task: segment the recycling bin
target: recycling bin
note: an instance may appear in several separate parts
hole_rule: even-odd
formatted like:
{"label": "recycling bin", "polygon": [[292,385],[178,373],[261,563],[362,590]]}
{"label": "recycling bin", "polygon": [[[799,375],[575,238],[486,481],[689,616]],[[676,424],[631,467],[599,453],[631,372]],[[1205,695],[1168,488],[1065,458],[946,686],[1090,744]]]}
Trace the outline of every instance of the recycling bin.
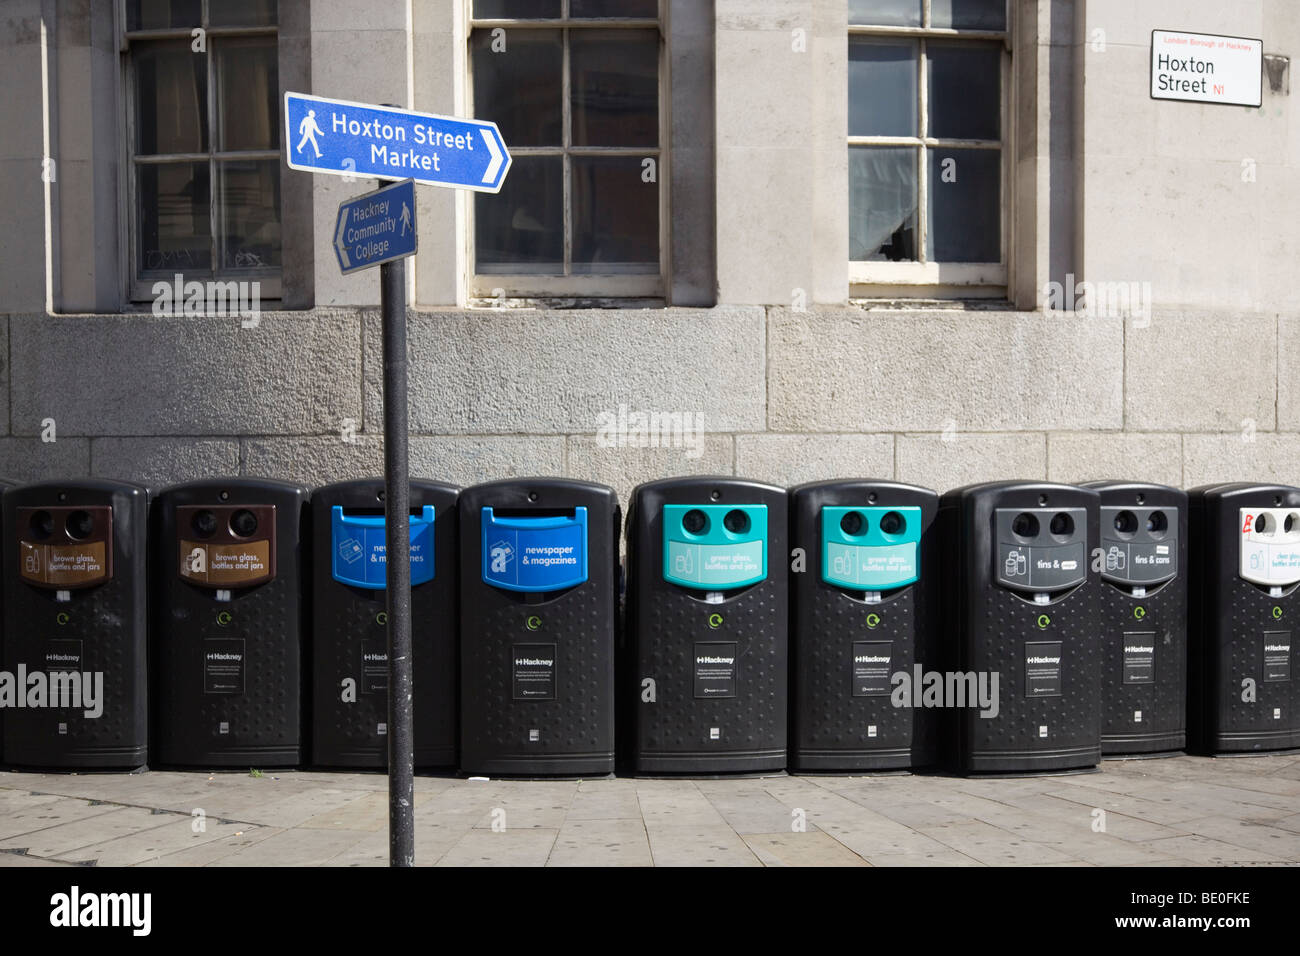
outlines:
{"label": "recycling bin", "polygon": [[935,519],[940,498],[933,490],[886,481],[846,480],[803,484],[789,491],[791,544],[797,562],[791,569],[790,702],[789,768],[793,771],[817,772],[901,770],[933,764],[937,715],[911,704],[911,695],[902,692],[926,666],[937,667],[939,631]]}
{"label": "recycling bin", "polygon": [[626,629],[619,683],[628,725],[631,769],[638,774],[768,772],[786,768],[788,679],[787,496],[784,489],[740,478],[707,476],[660,480],[642,484],[633,490],[627,521]]}
{"label": "recycling bin", "polygon": [[[0,708],[0,765],[3,765],[4,717],[5,708]],[[0,477],[0,495],[7,488],[20,486],[21,482],[4,477]],[[3,635],[0,633],[0,669],[5,668],[5,657]],[[2,562],[3,550],[0,548],[0,573],[4,567]],[[0,507],[0,522],[4,521],[2,515],[2,507]],[[0,533],[3,533],[4,525],[0,523]],[[4,624],[0,619],[0,629]]]}
{"label": "recycling bin", "polygon": [[940,686],[931,686],[945,715],[946,759],[958,772],[1004,774],[1065,771],[1095,767],[1100,759],[1100,685],[1103,650],[1095,596],[1097,581],[1089,560],[1098,540],[1100,495],[1096,490],[1052,483],[994,482],[956,488],[941,496],[938,522],[945,560],[942,565],[944,670]]}
{"label": "recycling bin", "polygon": [[64,482],[52,481],[5,489],[3,494],[4,564],[4,666],[15,675],[14,700],[5,701],[4,756],[8,765],[52,769],[123,769],[143,766],[148,760],[147,557],[148,491],[138,485],[98,478]]}
{"label": "recycling bin", "polygon": [[154,508],[151,640],[155,687],[153,720],[156,757],[161,764],[174,766],[280,768],[297,766],[303,762],[303,634],[305,609],[309,607],[301,534],[307,529],[309,494],[305,487],[268,479],[230,478],[177,485],[160,492]]}
{"label": "recycling bin", "polygon": [[614,660],[618,580],[617,549],[620,510],[614,490],[604,485],[557,478],[527,478],[489,482],[463,490],[459,502],[461,611],[460,620],[461,682],[461,769],[468,774],[523,776],[558,775],[606,775],[614,770]]}
{"label": "recycling bin", "polygon": [[1139,482],[1107,481],[1086,484],[1100,493],[1100,579],[1097,594],[1098,616],[1103,643],[1102,677],[1101,746],[1103,755],[1129,755],[1177,752],[1186,746],[1187,615],[1187,494],[1176,488]]}
{"label": "recycling bin", "polygon": [[[387,766],[388,680],[384,482],[382,478],[334,483],[312,493],[313,614],[310,652],[312,680],[311,761],[320,766],[379,768]],[[410,543],[414,748],[416,767],[448,767],[456,764],[457,694],[457,487],[430,481],[410,479]]]}
{"label": "recycling bin", "polygon": [[1192,604],[1189,612],[1188,727],[1191,746],[1202,753],[1233,754],[1300,748],[1300,684],[1297,680],[1293,634],[1300,607],[1300,488],[1272,484],[1228,483],[1189,490]]}

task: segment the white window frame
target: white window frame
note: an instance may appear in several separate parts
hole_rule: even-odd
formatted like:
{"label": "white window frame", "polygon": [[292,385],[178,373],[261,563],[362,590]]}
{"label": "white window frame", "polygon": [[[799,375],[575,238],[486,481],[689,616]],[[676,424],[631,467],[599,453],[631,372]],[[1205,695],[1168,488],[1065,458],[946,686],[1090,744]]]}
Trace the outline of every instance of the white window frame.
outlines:
{"label": "white window frame", "polygon": [[[207,162],[209,166],[209,218],[212,267],[202,272],[194,271],[192,277],[201,281],[258,281],[261,301],[279,301],[282,296],[282,266],[255,269],[220,269],[218,220],[223,214],[218,202],[217,162],[224,159],[273,160],[281,162],[281,176],[284,172],[280,147],[262,150],[219,151],[215,147],[217,132],[212,123],[216,115],[215,63],[210,44],[213,39],[265,36],[277,38],[277,69],[280,22],[278,6],[275,26],[208,27],[210,5],[221,0],[201,0],[201,25],[205,31],[207,78],[208,151],[193,153],[136,155],[136,136],[139,106],[136,95],[135,63],[131,42],[179,39],[191,44],[193,27],[140,30],[128,30],[127,0],[117,0],[115,11],[121,61],[120,79],[125,115],[119,221],[123,226],[121,261],[125,277],[126,302],[135,304],[154,300],[153,285],[165,277],[141,279],[139,257],[139,212],[137,171],[140,166],[171,161]],[[281,230],[284,225],[283,202],[280,211]]]}
{"label": "white window frame", "polygon": [[[919,52],[917,86],[917,136],[847,136],[847,149],[856,146],[900,146],[918,149],[917,188],[917,246],[919,261],[848,261],[850,298],[929,297],[1005,297],[1008,284],[1008,256],[1012,247],[1011,180],[1010,145],[1014,141],[1011,128],[1014,114],[1011,102],[1011,48],[1013,3],[1006,3],[1005,31],[996,31],[931,27],[931,0],[923,0],[922,25],[915,27],[848,24],[849,43],[856,36],[883,39],[917,39]],[[996,263],[953,263],[927,261],[928,207],[930,196],[928,151],[937,148],[996,148],[1000,150],[1000,261]],[[928,135],[928,103],[929,85],[926,50],[927,40],[999,41],[1003,46],[1000,61],[1000,142],[933,137]]]}
{"label": "white window frame", "polygon": [[[670,95],[667,49],[667,1],[659,0],[657,19],[569,19],[570,0],[561,0],[561,19],[474,19],[473,0],[466,0],[466,94],[470,116],[476,116],[473,100],[473,58],[469,45],[474,31],[500,27],[508,30],[559,29],[563,34],[561,106],[562,141],[560,146],[516,147],[506,141],[512,157],[563,155],[563,181],[564,275],[477,272],[475,232],[476,221],[474,196],[469,197],[465,252],[470,274],[471,305],[495,305],[504,297],[516,300],[547,299],[617,299],[644,300],[649,304],[665,301],[669,280],[670,232],[669,150],[666,145],[670,134],[669,109]],[[653,29],[658,32],[658,145],[651,147],[574,147],[571,142],[569,31],[576,29]],[[630,156],[655,159],[659,208],[659,268],[657,273],[631,274],[571,273],[573,240],[571,156]]]}

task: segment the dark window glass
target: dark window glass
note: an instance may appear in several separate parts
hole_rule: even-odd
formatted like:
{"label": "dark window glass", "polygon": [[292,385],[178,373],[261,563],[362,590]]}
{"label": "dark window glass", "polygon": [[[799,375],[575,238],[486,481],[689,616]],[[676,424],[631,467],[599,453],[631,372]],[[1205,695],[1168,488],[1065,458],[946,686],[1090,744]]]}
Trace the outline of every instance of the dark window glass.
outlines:
{"label": "dark window glass", "polygon": [[1000,140],[1000,115],[1001,89],[1000,74],[1001,50],[997,44],[949,44],[930,42],[927,47],[929,90],[929,135],[938,138],[981,139]]}
{"label": "dark window glass", "polygon": [[653,19],[658,17],[658,0],[570,0],[570,17],[580,19],[588,18]]}
{"label": "dark window glass", "polygon": [[[474,30],[470,41],[474,81],[474,116],[496,122],[508,147],[561,145],[563,45],[561,30],[504,30],[504,49],[493,50],[494,40],[491,30]],[[506,182],[515,174],[512,168]]]}
{"label": "dark window glass", "polygon": [[856,25],[901,26],[920,26],[922,21],[922,7],[921,0],[849,0],[849,23]]}
{"label": "dark window glass", "polygon": [[220,185],[218,210],[222,270],[279,268],[281,262],[279,160],[224,160],[217,163]]}
{"label": "dark window glass", "polygon": [[139,226],[139,262],[142,273],[168,274],[211,269],[210,197],[209,168],[207,162],[149,164],[138,167],[138,194],[141,212]]}
{"label": "dark window glass", "polygon": [[927,259],[940,262],[993,263],[1000,261],[1001,151],[994,149],[954,149],[936,148],[929,151],[929,193],[927,239]]}
{"label": "dark window glass", "polygon": [[571,159],[574,245],[572,253],[572,271],[577,274],[610,274],[657,273],[659,269],[659,200],[657,183],[643,181],[643,161],[636,157],[596,157],[576,156]]}
{"label": "dark window glass", "polygon": [[917,83],[919,48],[916,41],[880,41],[855,38],[849,40],[849,136],[902,136],[917,135]]}
{"label": "dark window glass", "polygon": [[262,149],[278,149],[280,120],[276,39],[270,36],[235,40],[222,38],[214,40],[212,50],[215,57],[216,78],[215,82],[219,95],[217,106],[221,133],[219,148],[223,150]]}
{"label": "dark window glass", "polygon": [[213,26],[275,26],[278,18],[277,0],[209,0],[209,23]]}
{"label": "dark window glass", "polygon": [[563,159],[558,156],[516,156],[499,194],[476,194],[475,240],[477,269],[482,273],[563,274],[564,257],[563,192]]}
{"label": "dark window glass", "polygon": [[1002,31],[1006,25],[1005,10],[1005,0],[931,0],[931,26],[942,28],[990,30]]}
{"label": "dark window glass", "polygon": [[473,15],[475,19],[559,19],[562,14],[560,0],[474,0]]}
{"label": "dark window glass", "polygon": [[571,141],[574,146],[653,146],[658,143],[658,36],[655,30],[575,30],[570,33]]}
{"label": "dark window glass", "polygon": [[135,65],[138,113],[137,132],[137,153],[144,155],[166,153],[187,153],[204,152],[208,149],[207,98],[207,67],[205,55],[193,53],[188,42],[133,44],[132,49]]}
{"label": "dark window glass", "polygon": [[850,216],[850,258],[854,261],[878,260],[900,261],[917,259],[917,220],[918,198],[917,167],[919,150],[911,147],[849,147]]}
{"label": "dark window glass", "polygon": [[201,0],[126,0],[127,30],[147,30],[177,28],[192,28],[201,26]]}

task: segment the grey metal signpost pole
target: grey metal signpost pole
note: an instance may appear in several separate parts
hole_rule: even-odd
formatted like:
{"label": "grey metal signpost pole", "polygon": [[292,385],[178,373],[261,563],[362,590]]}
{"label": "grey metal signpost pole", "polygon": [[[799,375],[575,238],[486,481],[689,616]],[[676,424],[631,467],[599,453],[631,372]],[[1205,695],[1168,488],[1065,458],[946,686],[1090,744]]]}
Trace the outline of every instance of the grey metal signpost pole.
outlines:
{"label": "grey metal signpost pole", "polygon": [[389,825],[391,866],[414,866],[413,777],[413,704],[409,518],[407,360],[405,258],[380,265],[383,351],[387,637],[389,672],[388,709]]}
{"label": "grey metal signpost pole", "polygon": [[[413,678],[410,573],[406,303],[405,258],[417,251],[415,182],[495,194],[500,191],[512,161],[498,127],[492,122],[417,112],[392,105],[373,105],[290,92],[284,93],[286,143],[285,160],[290,169],[341,176],[374,176],[389,185],[341,203],[332,244],[343,276],[378,265],[381,270],[385,460],[385,498],[387,646],[389,668],[388,741],[390,866],[414,865],[413,792]],[[395,182],[390,178],[399,169],[410,178]]]}

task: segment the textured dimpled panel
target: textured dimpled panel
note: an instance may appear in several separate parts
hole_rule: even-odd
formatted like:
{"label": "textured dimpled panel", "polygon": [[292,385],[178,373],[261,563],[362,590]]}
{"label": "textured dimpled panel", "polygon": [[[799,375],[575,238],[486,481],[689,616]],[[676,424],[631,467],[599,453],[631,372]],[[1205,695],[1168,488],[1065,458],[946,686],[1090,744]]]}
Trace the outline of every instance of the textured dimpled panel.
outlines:
{"label": "textured dimpled panel", "polygon": [[[777,592],[779,585],[770,579],[718,604],[709,604],[668,583],[644,609],[640,635],[641,674],[656,680],[658,702],[641,707],[643,753],[721,751],[785,753],[786,693],[785,601]],[[694,654],[696,642],[734,642],[737,646],[736,675],[737,697],[704,700],[694,698]],[[723,625],[712,629],[707,621],[714,612],[723,615]],[[709,739],[713,727],[719,728],[719,740]]]}
{"label": "textured dimpled panel", "polygon": [[[976,603],[974,618],[980,625],[968,659],[974,671],[1000,674],[999,714],[993,718],[980,718],[978,709],[968,708],[962,712],[975,769],[990,770],[1056,766],[1052,758],[1060,758],[1062,767],[1095,763],[1099,732],[1099,685],[1102,645],[1098,622],[1092,618],[1090,590],[1096,585],[1090,581],[1051,606],[1034,605],[1002,589],[989,590]],[[1061,642],[1062,692],[1060,696],[1031,698],[1025,696],[1025,643]],[[1040,629],[1035,622],[1044,611],[1051,617],[1051,625]],[[1090,750],[1093,756],[1085,760],[1071,755]],[[1046,736],[1040,736],[1042,726],[1048,727]]]}
{"label": "textured dimpled panel", "polygon": [[[797,697],[802,704],[797,722],[798,739],[791,741],[791,751],[832,751],[874,760],[879,767],[910,767],[913,736],[914,710],[910,707],[894,707],[889,696],[852,697],[852,658],[855,642],[891,641],[890,674],[902,671],[911,674],[916,658],[916,613],[915,589],[908,587],[878,604],[869,605],[853,599],[837,589],[820,582],[811,598],[809,632],[792,638],[792,653],[799,658]],[[867,625],[867,617],[875,613],[880,621],[873,629]],[[875,736],[868,735],[870,726],[877,728]]]}
{"label": "textured dimpled panel", "polygon": [[[1102,745],[1105,753],[1131,753],[1179,749],[1185,745],[1187,658],[1186,627],[1186,578],[1181,576],[1141,599],[1104,581],[1097,587],[1098,619],[1103,624],[1102,683]],[[1124,632],[1154,632],[1154,683],[1124,684]],[[1134,612],[1140,605],[1146,615],[1139,621]],[[1135,712],[1141,712],[1140,722],[1135,719]]]}
{"label": "textured dimpled panel", "polygon": [[[223,750],[296,749],[299,741],[299,657],[297,600],[298,580],[279,576],[273,581],[233,595],[233,600],[224,607],[202,593],[199,598],[213,604],[206,615],[199,614],[192,639],[180,638],[185,643],[190,665],[182,678],[193,683],[195,692],[190,699],[200,736],[213,753]],[[244,641],[244,690],[242,694],[203,694],[204,640],[238,638]],[[234,620],[224,627],[216,623],[216,615],[227,609]],[[223,721],[228,727],[227,734],[220,733]]]}
{"label": "textured dimpled panel", "polygon": [[[1300,630],[1295,625],[1300,618],[1300,605],[1295,598],[1299,591],[1278,599],[1252,584],[1237,578],[1229,584],[1225,631],[1219,631],[1217,647],[1218,665],[1215,686],[1219,695],[1219,734],[1247,738],[1236,743],[1226,739],[1224,749],[1260,749],[1300,746],[1296,715],[1300,713],[1300,682],[1297,678],[1295,637]],[[1291,681],[1263,682],[1263,648],[1265,631],[1291,631]],[[1248,678],[1255,680],[1256,698],[1254,702],[1243,700],[1243,681]],[[1286,739],[1269,741],[1252,738],[1262,734],[1272,738],[1280,734]],[[1281,619],[1273,618],[1275,606],[1283,609]],[[1280,717],[1274,718],[1275,710],[1280,711]]]}
{"label": "textured dimpled panel", "polygon": [[[497,717],[481,725],[481,736],[467,742],[467,747],[482,748],[502,754],[598,754],[609,749],[606,700],[611,679],[612,655],[601,639],[611,626],[608,596],[597,593],[595,587],[579,586],[550,601],[526,603],[510,598],[484,606],[480,632],[486,639],[467,661],[468,668],[481,674],[476,688],[481,704],[486,704]],[[555,697],[551,700],[514,700],[513,651],[516,644],[555,644]],[[543,620],[538,630],[529,630],[526,621],[532,615]],[[530,731],[538,730],[538,740],[530,744]]]}
{"label": "textured dimpled panel", "polygon": [[[315,764],[380,767],[385,765],[387,738],[379,733],[379,725],[387,723],[387,695],[384,691],[367,692],[367,683],[362,670],[362,641],[373,642],[382,649],[386,644],[386,630],[377,618],[385,609],[384,591],[367,591],[335,583],[337,587],[347,592],[347,598],[330,607],[328,617],[317,614],[312,652],[315,679],[313,686],[313,736],[312,759]],[[343,701],[343,682],[347,678],[355,683],[355,702]],[[418,588],[412,588],[412,618],[416,616]]]}
{"label": "textured dimpled panel", "polygon": [[[68,499],[60,504],[111,505],[115,508],[113,578],[102,584],[69,591],[69,601],[55,601],[56,590],[31,586],[16,574],[6,575],[4,666],[11,671],[25,663],[28,672],[47,669],[45,655],[55,641],[69,640],[81,642],[80,672],[103,675],[101,716],[86,718],[83,707],[8,710],[5,714],[5,761],[13,765],[40,767],[134,767],[146,762],[147,709],[145,573],[146,500],[143,488],[132,494],[113,491],[108,483],[98,482],[92,487],[67,486]],[[15,507],[53,505],[54,485],[11,491],[7,519]],[[6,520],[6,559],[14,562],[17,550],[11,522]]]}

